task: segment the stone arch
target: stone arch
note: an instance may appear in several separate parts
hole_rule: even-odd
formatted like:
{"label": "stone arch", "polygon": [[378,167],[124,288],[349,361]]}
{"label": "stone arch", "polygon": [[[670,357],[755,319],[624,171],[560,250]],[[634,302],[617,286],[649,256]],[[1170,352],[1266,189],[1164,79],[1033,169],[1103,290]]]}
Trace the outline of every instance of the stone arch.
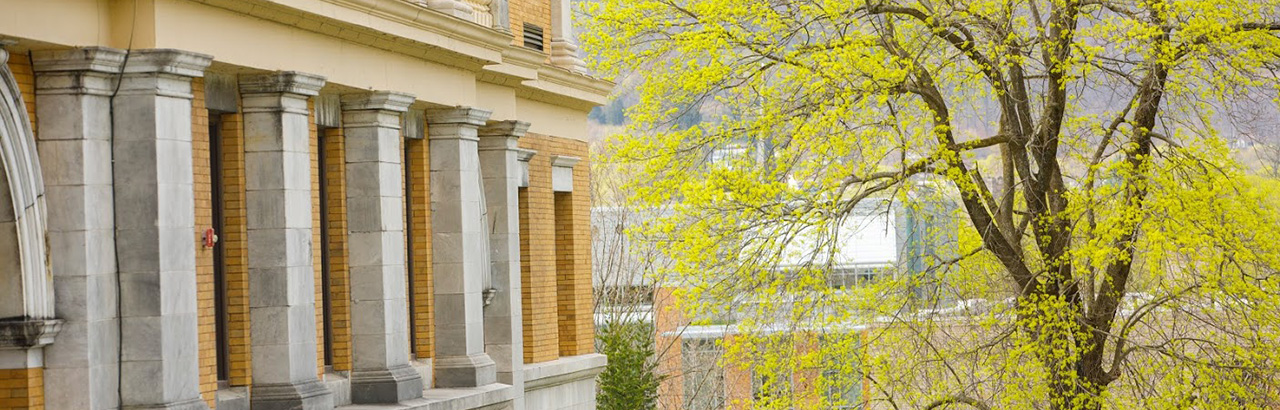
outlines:
{"label": "stone arch", "polygon": [[34,135],[21,93],[14,76],[8,67],[9,53],[0,48],[0,320],[50,319],[54,317],[52,283],[47,259],[46,228],[46,209],[43,183]]}

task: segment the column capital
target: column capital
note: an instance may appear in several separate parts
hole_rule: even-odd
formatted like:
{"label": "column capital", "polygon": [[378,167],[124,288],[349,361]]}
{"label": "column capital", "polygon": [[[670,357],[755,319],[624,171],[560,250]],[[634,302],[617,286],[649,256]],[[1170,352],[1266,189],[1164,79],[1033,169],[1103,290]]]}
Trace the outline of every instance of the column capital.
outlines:
{"label": "column capital", "polygon": [[0,39],[0,64],[4,64],[7,63],[10,56],[9,52],[6,49],[6,47],[17,44],[17,40],[5,38],[6,39]]}
{"label": "column capital", "polygon": [[295,94],[303,96],[315,96],[319,94],[319,90],[326,84],[326,77],[293,71],[281,71],[270,73],[241,75],[239,81],[240,90],[242,94],[257,94],[280,93]]}
{"label": "column capital", "polygon": [[559,155],[553,155],[551,158],[551,162],[553,167],[559,167],[572,168],[582,159],[578,157]]}
{"label": "column capital", "polygon": [[529,149],[517,148],[517,160],[524,163],[528,163],[537,153],[537,151]]}
{"label": "column capital", "polygon": [[122,50],[105,47],[86,47],[70,49],[32,51],[33,72],[38,73],[69,72],[95,72],[109,74],[119,74],[122,70],[126,53]]}
{"label": "column capital", "polygon": [[554,155],[550,157],[552,168],[552,187],[554,192],[572,192],[574,187],[573,168],[581,159],[577,157],[558,155]]}
{"label": "column capital", "polygon": [[68,95],[81,94],[99,96],[109,96],[115,91],[118,78],[114,77],[122,72],[126,53],[122,50],[103,47],[88,47],[84,48],[57,50],[43,50],[33,52],[33,71],[40,78],[36,83],[37,92],[42,95]]}
{"label": "column capital", "polygon": [[517,150],[517,140],[525,134],[530,125],[528,122],[509,120],[507,121],[490,121],[478,130],[478,136],[480,140],[478,149],[481,151],[494,150]]}
{"label": "column capital", "polygon": [[374,91],[372,92],[344,94],[341,97],[341,106],[343,111],[370,110],[374,110],[391,111],[399,113],[406,112],[411,104],[416,101],[416,97],[412,94],[390,91]]}
{"label": "column capital", "polygon": [[484,126],[492,111],[471,107],[459,106],[450,108],[440,108],[428,109],[426,112],[427,123],[429,124],[428,130],[430,133],[430,125],[443,124],[447,124],[468,125],[476,127]]}
{"label": "column capital", "polygon": [[128,52],[124,59],[123,75],[117,88],[113,87],[112,93],[118,96],[129,95],[148,95],[189,100],[193,98],[191,84],[193,78],[202,77],[206,68],[212,63],[212,57],[208,55],[172,49],[145,49]]}
{"label": "column capital", "polygon": [[16,320],[0,321],[0,350],[35,348],[42,347],[53,343],[55,337],[61,329],[63,321],[56,319],[46,320],[35,319],[31,320]]}
{"label": "column capital", "polygon": [[513,120],[507,120],[503,121],[489,121],[483,126],[479,128],[478,133],[479,137],[511,137],[516,138],[523,137],[530,126],[528,122]]}
{"label": "column capital", "polygon": [[536,155],[537,151],[529,149],[516,148],[515,150],[517,159],[519,166],[519,178],[520,178],[518,187],[525,188],[529,187],[529,168],[531,159]]}
{"label": "column capital", "polygon": [[212,63],[213,57],[209,55],[173,49],[146,49],[130,51],[125,59],[123,73],[128,74],[167,74],[186,77],[202,77],[204,71]]}

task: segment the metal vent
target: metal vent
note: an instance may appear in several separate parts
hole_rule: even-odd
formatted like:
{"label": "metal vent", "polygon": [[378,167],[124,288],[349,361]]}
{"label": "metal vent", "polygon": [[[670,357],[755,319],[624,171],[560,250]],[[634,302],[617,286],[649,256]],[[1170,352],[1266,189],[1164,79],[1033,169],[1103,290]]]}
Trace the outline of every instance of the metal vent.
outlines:
{"label": "metal vent", "polygon": [[543,28],[533,24],[525,23],[523,33],[524,47],[540,51],[544,51],[544,39]]}

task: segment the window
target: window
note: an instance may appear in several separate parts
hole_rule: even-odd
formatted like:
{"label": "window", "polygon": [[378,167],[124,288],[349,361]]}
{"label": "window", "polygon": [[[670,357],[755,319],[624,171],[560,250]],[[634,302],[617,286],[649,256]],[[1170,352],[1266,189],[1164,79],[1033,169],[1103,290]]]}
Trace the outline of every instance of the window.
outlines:
{"label": "window", "polygon": [[784,375],[771,374],[761,371],[753,372],[752,396],[755,401],[760,402],[765,402],[786,397],[790,394],[792,387],[792,378],[790,374]]}
{"label": "window", "polygon": [[684,339],[682,343],[683,381],[685,408],[689,410],[718,410],[726,408],[727,404],[724,371],[719,362],[724,352],[715,339]]}
{"label": "window", "polygon": [[826,402],[834,409],[861,409],[861,397],[862,385],[859,380],[852,380],[848,375],[844,375],[838,370],[826,369],[823,373],[823,377],[826,381]]}
{"label": "window", "polygon": [[864,379],[858,359],[861,347],[860,333],[828,334],[821,337],[820,343],[823,354],[822,386],[824,386],[825,401],[832,409],[862,409],[862,394]]}
{"label": "window", "polygon": [[542,27],[529,23],[525,23],[523,27],[523,45],[528,48],[540,51],[544,51],[544,32]]}

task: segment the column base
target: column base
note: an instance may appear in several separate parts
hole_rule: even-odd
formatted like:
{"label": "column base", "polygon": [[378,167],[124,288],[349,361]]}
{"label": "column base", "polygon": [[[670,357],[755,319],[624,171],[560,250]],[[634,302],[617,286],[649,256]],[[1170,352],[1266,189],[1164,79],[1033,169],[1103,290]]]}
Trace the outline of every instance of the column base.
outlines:
{"label": "column base", "polygon": [[179,402],[160,404],[136,405],[126,405],[122,407],[125,410],[210,410],[206,402],[201,397]]}
{"label": "column base", "polygon": [[330,410],[334,409],[332,394],[318,378],[296,384],[280,384],[252,385],[250,391],[250,407],[255,410]]}
{"label": "column base", "polygon": [[578,73],[586,73],[586,64],[578,55],[578,46],[572,42],[564,39],[553,39],[550,45],[550,60],[553,65]]}
{"label": "column base", "polygon": [[388,369],[367,371],[353,370],[351,374],[351,399],[353,403],[362,404],[397,403],[422,397],[423,391],[423,382],[416,369],[406,364]]}
{"label": "column base", "polygon": [[467,387],[477,387],[496,383],[496,363],[484,352],[465,356],[455,356],[434,358],[435,387],[440,388]]}
{"label": "column base", "polygon": [[460,19],[470,20],[473,18],[474,10],[470,5],[458,0],[413,0],[417,3],[426,7]]}

